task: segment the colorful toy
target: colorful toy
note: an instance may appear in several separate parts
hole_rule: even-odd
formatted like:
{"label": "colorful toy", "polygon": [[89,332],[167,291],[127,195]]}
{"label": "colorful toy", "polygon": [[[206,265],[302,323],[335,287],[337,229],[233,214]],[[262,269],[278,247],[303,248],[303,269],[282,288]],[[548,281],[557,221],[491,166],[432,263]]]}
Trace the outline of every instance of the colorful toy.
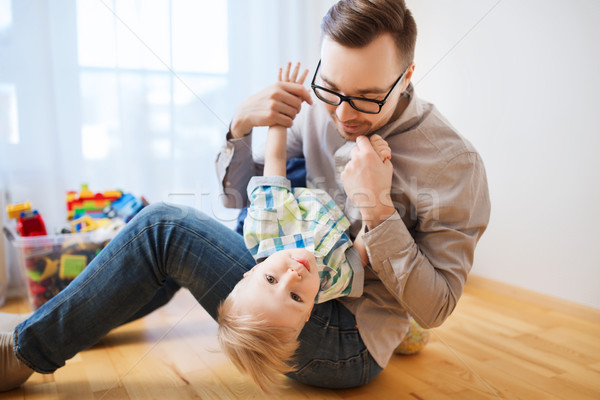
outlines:
{"label": "colorful toy", "polygon": [[71,232],[75,233],[86,232],[92,231],[104,226],[110,222],[110,219],[106,218],[101,218],[95,219],[87,215],[83,215],[83,216],[72,221],[71,222]]}
{"label": "colorful toy", "polygon": [[13,205],[9,204],[6,209],[9,218],[18,220],[16,230],[20,236],[41,236],[46,235],[46,229],[43,219],[37,210],[32,210],[30,202],[26,202]]}
{"label": "colorful toy", "polygon": [[17,221],[17,232],[22,236],[44,236],[47,234],[45,226],[43,219],[37,210],[22,212],[19,217]]}
{"label": "colorful toy", "polygon": [[6,208],[9,218],[18,220],[16,230],[19,236],[40,236],[42,237],[21,240],[9,229],[4,229],[21,250],[20,261],[25,272],[29,289],[29,295],[32,305],[36,309],[56,295],[81,273],[126,223],[148,204],[147,200],[116,190],[94,193],[89,190],[86,185],[82,185],[82,189],[79,193],[72,191],[67,193],[66,200],[69,223],[61,231],[70,235],[47,235],[44,221],[37,210],[33,210],[29,202],[11,205]]}
{"label": "colorful toy", "polygon": [[25,248],[23,254],[24,258],[30,297],[33,307],[36,309],[60,292],[74,279],[78,276],[100,251],[108,244],[108,240],[97,243],[84,240],[77,235],[70,235],[74,237],[66,241],[46,246],[36,245],[30,248]]}
{"label": "colorful toy", "polygon": [[11,204],[7,205],[6,209],[8,216],[9,219],[16,219],[20,216],[21,212],[31,211],[31,206],[30,202],[23,202],[25,203],[21,203],[12,205]]}
{"label": "colorful toy", "polygon": [[53,276],[57,273],[59,261],[50,259],[46,256],[41,256],[36,262],[40,263],[44,267],[29,270],[28,275],[29,279],[35,282],[39,282],[47,279]]}
{"label": "colorful toy", "polygon": [[79,275],[85,268],[87,264],[87,255],[78,255],[62,254],[60,261],[60,265],[59,276],[61,280],[68,279],[73,279]]}
{"label": "colorful toy", "polygon": [[140,211],[149,204],[144,197],[137,198],[132,195],[128,193],[123,195],[120,199],[114,202],[108,207],[104,209],[104,214],[110,218],[118,217],[122,219],[126,222],[128,222]]}
{"label": "colorful toy", "polygon": [[104,208],[111,205],[115,201],[122,197],[122,192],[117,190],[112,190],[94,194],[94,193],[89,190],[86,184],[83,184],[81,192],[69,191],[66,196],[67,210],[67,216],[69,220],[75,219],[85,215],[97,218],[105,218],[106,216],[103,212]]}

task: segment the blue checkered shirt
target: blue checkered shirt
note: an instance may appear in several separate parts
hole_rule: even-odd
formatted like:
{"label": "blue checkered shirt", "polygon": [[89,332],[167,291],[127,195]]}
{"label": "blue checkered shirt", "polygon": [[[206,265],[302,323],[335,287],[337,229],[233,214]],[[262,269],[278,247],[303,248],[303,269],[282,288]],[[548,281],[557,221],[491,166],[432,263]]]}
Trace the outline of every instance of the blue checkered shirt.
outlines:
{"label": "blue checkered shirt", "polygon": [[261,260],[278,251],[285,249],[304,248],[314,254],[321,282],[320,289],[314,302],[319,303],[343,296],[358,297],[362,294],[364,271],[358,254],[352,246],[352,242],[347,233],[350,223],[341,210],[326,192],[318,189],[298,188],[291,189],[289,179],[277,176],[271,177],[253,177],[248,184],[248,193],[250,204],[244,226],[244,238],[247,247],[257,261]]}

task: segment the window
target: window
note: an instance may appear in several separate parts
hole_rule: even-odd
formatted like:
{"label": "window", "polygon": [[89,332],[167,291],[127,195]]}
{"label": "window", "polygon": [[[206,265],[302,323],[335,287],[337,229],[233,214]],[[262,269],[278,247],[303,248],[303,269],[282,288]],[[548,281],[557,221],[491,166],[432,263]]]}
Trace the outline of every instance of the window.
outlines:
{"label": "window", "polygon": [[[78,58],[80,73],[81,111],[81,147],[86,176],[92,176],[101,190],[114,183],[114,173],[107,174],[107,169],[127,171],[127,175],[136,178],[128,183],[128,190],[142,190],[149,199],[165,200],[155,182],[168,182],[171,187],[195,191],[198,180],[215,182],[213,162],[215,154],[229,123],[220,115],[228,115],[225,98],[229,71],[227,1],[141,0],[110,0],[99,1],[77,0]],[[148,188],[153,188],[154,193],[147,193]]]}
{"label": "window", "polygon": [[30,200],[44,215],[47,225],[58,226],[64,222],[64,191],[77,189],[86,182],[92,190],[122,189],[145,197],[151,202],[173,199],[195,206],[223,223],[233,223],[237,211],[223,210],[218,199],[219,185],[214,169],[214,161],[236,107],[251,94],[274,82],[277,68],[289,60],[300,61],[309,68],[318,61],[320,19],[333,0],[252,0],[83,0],[43,2],[43,6],[31,8],[29,2],[0,0],[0,59],[5,67],[0,69],[0,178],[15,202]]}

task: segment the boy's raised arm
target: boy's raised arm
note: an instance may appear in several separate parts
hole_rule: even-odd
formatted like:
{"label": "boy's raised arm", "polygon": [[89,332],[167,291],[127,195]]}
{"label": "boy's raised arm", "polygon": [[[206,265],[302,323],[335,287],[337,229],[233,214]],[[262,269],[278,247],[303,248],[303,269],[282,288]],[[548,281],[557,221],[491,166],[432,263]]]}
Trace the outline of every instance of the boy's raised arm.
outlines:
{"label": "boy's raised arm", "polygon": [[[267,137],[265,151],[265,160],[263,176],[286,176],[286,142],[287,129],[283,126],[278,125],[269,127]],[[300,63],[297,63],[290,77],[291,62],[287,64],[285,71],[282,77],[282,68],[279,69],[278,81],[303,84],[308,73],[308,69],[305,70],[299,78],[298,76]]]}

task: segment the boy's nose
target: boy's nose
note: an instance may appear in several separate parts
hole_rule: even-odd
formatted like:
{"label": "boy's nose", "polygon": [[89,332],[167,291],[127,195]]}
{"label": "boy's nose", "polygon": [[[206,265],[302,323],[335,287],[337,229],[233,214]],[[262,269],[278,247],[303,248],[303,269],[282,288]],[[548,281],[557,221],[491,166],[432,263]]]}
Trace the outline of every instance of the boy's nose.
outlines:
{"label": "boy's nose", "polygon": [[295,267],[289,267],[288,270],[290,273],[292,279],[302,279],[301,275],[298,272]]}

